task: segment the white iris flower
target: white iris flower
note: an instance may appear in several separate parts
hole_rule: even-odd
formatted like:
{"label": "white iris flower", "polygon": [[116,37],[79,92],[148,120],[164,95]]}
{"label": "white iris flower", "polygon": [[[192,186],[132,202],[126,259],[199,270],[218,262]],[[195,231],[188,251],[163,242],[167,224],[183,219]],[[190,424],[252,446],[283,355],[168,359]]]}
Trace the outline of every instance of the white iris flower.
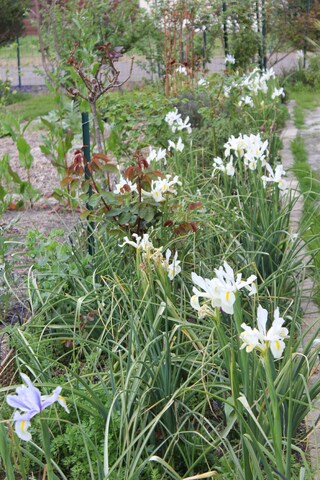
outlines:
{"label": "white iris flower", "polygon": [[201,311],[201,306],[199,300],[201,297],[209,300],[212,308],[221,308],[225,313],[232,314],[234,313],[234,305],[236,298],[235,293],[245,287],[249,291],[249,295],[252,295],[256,293],[256,288],[255,284],[256,276],[252,275],[246,280],[242,280],[242,274],[240,273],[235,276],[233,270],[226,261],[223,265],[215,270],[216,277],[212,279],[204,278],[193,272],[192,275],[192,281],[197,286],[192,288],[194,294],[191,299],[191,306],[199,312]]}
{"label": "white iris flower", "polygon": [[257,324],[258,328],[252,328],[244,323],[240,326],[245,330],[239,335],[243,343],[241,349],[245,348],[248,353],[255,349],[256,349],[264,353],[269,347],[274,358],[278,359],[282,356],[285,346],[284,339],[288,337],[289,332],[287,328],[283,327],[284,319],[280,317],[279,308],[275,309],[273,322],[268,332],[266,326],[267,324],[268,314],[267,310],[263,308],[259,304],[257,311]]}

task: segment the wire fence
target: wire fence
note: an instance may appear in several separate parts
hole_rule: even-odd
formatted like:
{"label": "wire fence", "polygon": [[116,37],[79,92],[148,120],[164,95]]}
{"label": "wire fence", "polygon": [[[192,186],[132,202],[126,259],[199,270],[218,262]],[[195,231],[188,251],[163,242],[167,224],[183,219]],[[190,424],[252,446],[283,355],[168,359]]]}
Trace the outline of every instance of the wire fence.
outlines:
{"label": "wire fence", "polygon": [[[45,87],[46,82],[41,60],[41,56],[37,37],[31,36],[27,36],[7,46],[0,48],[0,78],[3,80],[9,80],[12,86],[21,90],[27,90],[31,87]],[[151,72],[148,63],[143,58],[137,57],[134,62],[132,73],[130,79],[131,82],[138,83],[147,80],[153,81],[158,76]],[[131,58],[124,57],[119,61],[117,65],[120,71],[119,81],[121,82],[130,76]]]}
{"label": "wire fence", "polygon": [[0,76],[2,80],[9,79],[13,87],[18,87],[23,89],[29,86],[45,86],[45,81],[44,77],[41,73],[42,69],[41,62],[41,56],[38,47],[38,42],[37,37],[29,36],[12,43],[0,49]]}
{"label": "wire fence", "polygon": [[[39,50],[37,37],[30,36],[0,49],[0,76],[2,80],[8,79],[14,88],[18,88],[21,90],[27,90],[33,88],[44,88],[46,83],[41,61],[41,56]],[[132,72],[129,83],[141,83],[145,80],[153,81],[159,79],[158,73],[152,73],[146,60],[140,57],[136,57],[134,63]],[[283,57],[283,59],[275,64],[276,73],[280,73],[285,70],[289,71],[297,65],[297,56],[295,52]],[[120,71],[119,81],[123,81],[130,75],[131,58],[123,57],[117,64]],[[216,56],[206,67],[209,73],[218,73],[223,71],[225,67],[223,56]],[[271,59],[271,66],[275,59]]]}

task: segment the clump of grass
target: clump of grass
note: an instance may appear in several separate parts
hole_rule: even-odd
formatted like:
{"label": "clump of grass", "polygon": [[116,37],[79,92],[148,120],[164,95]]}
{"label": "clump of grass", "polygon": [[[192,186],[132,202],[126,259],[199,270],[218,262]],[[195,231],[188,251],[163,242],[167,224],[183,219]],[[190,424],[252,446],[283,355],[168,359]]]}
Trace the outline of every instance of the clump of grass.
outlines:
{"label": "clump of grass", "polygon": [[296,104],[303,109],[312,110],[320,106],[320,100],[319,96],[315,90],[308,86],[307,86],[300,82],[299,81],[296,85],[288,89],[288,94],[289,98],[295,100]]}
{"label": "clump of grass", "polygon": [[303,127],[305,122],[304,121],[304,110],[301,106],[297,105],[295,105],[293,115],[294,113],[294,122],[295,126],[299,129]]}
{"label": "clump of grass", "polygon": [[294,113],[294,120],[295,126],[299,129],[303,127],[305,123],[304,119],[305,115],[305,110],[313,110],[319,106],[320,106],[320,101],[319,97],[316,92],[309,87],[305,85],[300,82],[299,81],[296,85],[288,89],[288,94],[289,98],[295,101]]}

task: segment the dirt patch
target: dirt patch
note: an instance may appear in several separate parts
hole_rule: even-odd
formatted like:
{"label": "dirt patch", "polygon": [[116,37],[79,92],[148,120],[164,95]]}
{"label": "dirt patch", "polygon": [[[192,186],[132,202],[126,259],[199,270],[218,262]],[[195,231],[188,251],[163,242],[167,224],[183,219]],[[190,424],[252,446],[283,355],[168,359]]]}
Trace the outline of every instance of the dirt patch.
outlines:
{"label": "dirt patch", "polygon": [[69,212],[62,209],[49,209],[45,208],[37,209],[31,209],[19,212],[13,211],[9,211],[4,214],[0,222],[2,226],[11,224],[8,230],[8,235],[12,236],[19,240],[24,241],[26,233],[30,230],[34,230],[35,229],[42,233],[48,233],[53,229],[63,229],[66,233],[66,235],[71,232],[79,220],[79,212]]}

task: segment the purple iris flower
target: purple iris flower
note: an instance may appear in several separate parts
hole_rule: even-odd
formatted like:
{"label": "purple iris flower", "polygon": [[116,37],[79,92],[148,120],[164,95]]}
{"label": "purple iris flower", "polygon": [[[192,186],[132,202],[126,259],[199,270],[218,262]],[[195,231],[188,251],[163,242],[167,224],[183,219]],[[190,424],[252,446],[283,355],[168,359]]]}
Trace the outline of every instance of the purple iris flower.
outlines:
{"label": "purple iris flower", "polygon": [[31,439],[31,434],[27,431],[30,425],[30,421],[32,417],[41,412],[46,408],[56,402],[57,402],[69,413],[65,400],[60,394],[62,390],[60,386],[53,391],[51,395],[42,396],[40,392],[33,384],[27,375],[21,373],[21,376],[26,385],[22,385],[16,389],[16,395],[8,395],[6,399],[8,405],[19,410],[14,413],[15,430],[18,436],[22,439],[28,441]]}

